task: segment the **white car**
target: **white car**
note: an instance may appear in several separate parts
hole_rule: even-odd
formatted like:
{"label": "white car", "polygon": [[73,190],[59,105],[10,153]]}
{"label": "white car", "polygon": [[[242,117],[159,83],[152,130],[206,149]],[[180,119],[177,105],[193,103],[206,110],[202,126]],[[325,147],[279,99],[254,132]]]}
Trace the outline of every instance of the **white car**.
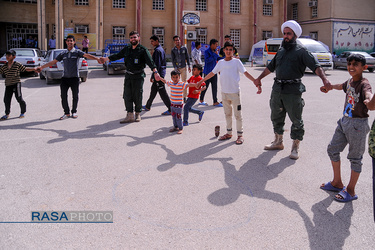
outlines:
{"label": "white car", "polygon": [[[40,79],[45,79],[47,84],[49,84],[53,82],[53,80],[57,79],[61,79],[63,75],[63,71],[64,67],[62,62],[58,62],[54,65],[43,69],[40,74]],[[79,67],[79,77],[81,80],[81,82],[85,82],[87,80],[88,72],[88,64],[85,58],[80,58]],[[65,49],[55,49],[53,50],[48,50],[47,54],[42,62],[42,65],[54,60],[61,52],[65,51]]]}
{"label": "white car", "polygon": [[[36,67],[40,66],[43,58],[42,56],[42,52],[38,49],[30,48],[14,48],[10,50],[14,50],[16,52],[16,56],[15,61],[19,62],[20,63],[26,67]],[[0,62],[0,66],[4,65],[6,62],[6,55],[4,54],[2,58],[1,56]],[[37,73],[34,74],[37,76]]]}

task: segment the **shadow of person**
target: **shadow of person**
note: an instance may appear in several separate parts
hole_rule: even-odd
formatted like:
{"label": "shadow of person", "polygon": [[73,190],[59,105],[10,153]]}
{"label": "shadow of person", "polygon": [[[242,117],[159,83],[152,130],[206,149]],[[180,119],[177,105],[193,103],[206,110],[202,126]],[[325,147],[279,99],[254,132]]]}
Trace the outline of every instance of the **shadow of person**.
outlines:
{"label": "shadow of person", "polygon": [[330,196],[325,199],[317,203],[312,206],[313,218],[314,226],[313,230],[309,231],[308,233],[310,244],[310,249],[342,249],[344,245],[346,239],[350,234],[349,229],[351,225],[351,220],[353,213],[353,206],[352,202],[345,203],[345,205],[341,209],[334,213],[330,212],[328,208],[334,200],[332,196]]}
{"label": "shadow of person", "polygon": [[283,158],[278,162],[269,165],[270,161],[277,153],[277,151],[265,151],[256,158],[251,159],[247,162],[237,171],[235,166],[231,164],[227,161],[222,163],[224,168],[225,182],[227,186],[213,192],[207,198],[210,203],[217,206],[225,206],[237,201],[240,195],[245,195],[273,201],[274,202],[279,203],[297,212],[304,222],[305,226],[309,232],[312,227],[312,223],[309,217],[301,208],[297,202],[287,199],[282,195],[278,193],[266,190],[266,186],[269,181],[275,178],[288,167],[295,164],[296,160],[289,159],[289,157]]}
{"label": "shadow of person", "polygon": [[150,136],[143,137],[139,137],[127,135],[125,136],[133,139],[133,141],[127,143],[127,145],[132,147],[145,143],[155,145],[161,147],[167,154],[166,159],[169,162],[159,165],[156,169],[162,172],[170,169],[179,164],[186,165],[195,164],[200,163],[206,161],[217,160],[222,162],[226,162],[232,160],[232,157],[227,158],[209,157],[209,156],[217,153],[235,144],[231,143],[227,143],[216,140],[210,143],[201,146],[190,151],[185,152],[181,154],[176,154],[173,150],[169,149],[166,145],[156,142],[161,139],[165,139],[166,135],[171,136],[174,135],[168,132],[169,128],[161,128],[152,132]]}
{"label": "shadow of person", "polygon": [[89,126],[85,129],[72,132],[65,130],[47,129],[43,129],[43,130],[57,133],[58,137],[50,140],[46,143],[54,143],[66,141],[66,140],[71,139],[95,138],[95,139],[99,138],[114,137],[123,137],[126,135],[116,135],[113,133],[110,134],[105,132],[117,129],[121,127],[124,127],[124,125],[119,123],[118,120],[114,120],[103,124],[98,124]]}

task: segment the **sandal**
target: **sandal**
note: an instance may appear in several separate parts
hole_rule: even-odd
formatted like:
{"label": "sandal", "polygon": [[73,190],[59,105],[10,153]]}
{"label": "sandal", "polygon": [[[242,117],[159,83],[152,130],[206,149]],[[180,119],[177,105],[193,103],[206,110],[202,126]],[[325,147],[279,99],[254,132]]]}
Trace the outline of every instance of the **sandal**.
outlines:
{"label": "sandal", "polygon": [[25,118],[25,114],[23,113],[21,113],[19,117],[20,118]]}
{"label": "sandal", "polygon": [[215,137],[218,137],[220,133],[220,126],[215,126]]}
{"label": "sandal", "polygon": [[219,137],[218,141],[219,140],[222,141],[223,140],[227,140],[232,138],[232,135],[228,134],[224,134],[223,136]]}
{"label": "sandal", "polygon": [[0,120],[6,120],[10,117],[7,115],[5,115],[1,117]]}
{"label": "sandal", "polygon": [[235,145],[239,145],[243,144],[244,141],[243,136],[238,136],[238,137],[235,143],[237,144]]}
{"label": "sandal", "polygon": [[179,130],[180,129],[173,127],[175,128],[170,129],[169,132],[175,132]]}
{"label": "sandal", "polygon": [[182,134],[183,132],[182,128],[181,130],[178,130],[177,134]]}
{"label": "sandal", "polygon": [[63,120],[68,118],[71,116],[69,115],[64,114],[64,115],[59,118],[59,120]]}

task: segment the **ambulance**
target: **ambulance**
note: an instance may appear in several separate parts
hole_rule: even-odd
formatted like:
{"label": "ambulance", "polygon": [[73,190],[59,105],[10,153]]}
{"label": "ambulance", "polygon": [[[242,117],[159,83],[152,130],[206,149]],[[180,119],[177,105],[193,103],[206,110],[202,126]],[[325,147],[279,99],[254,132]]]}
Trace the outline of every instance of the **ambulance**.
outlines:
{"label": "ambulance", "polygon": [[[312,39],[306,38],[298,38],[297,41],[298,44],[302,45],[317,59],[323,70],[333,70],[333,63],[332,56],[326,48],[320,43]],[[267,66],[275,56],[277,52],[280,47],[283,40],[282,38],[272,38],[267,40],[263,54],[263,63]],[[306,71],[312,71],[308,68],[306,68]]]}

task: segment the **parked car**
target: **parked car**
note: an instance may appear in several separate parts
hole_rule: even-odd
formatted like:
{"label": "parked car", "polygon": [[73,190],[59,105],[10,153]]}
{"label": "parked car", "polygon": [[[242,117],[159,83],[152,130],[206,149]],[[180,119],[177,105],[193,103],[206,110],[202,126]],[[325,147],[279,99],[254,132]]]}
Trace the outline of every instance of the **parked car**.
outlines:
{"label": "parked car", "polygon": [[[53,80],[61,79],[63,75],[63,66],[62,62],[57,62],[55,65],[45,68],[41,71],[40,75],[40,79],[45,79],[47,84],[49,84],[53,82]],[[81,82],[85,82],[87,80],[88,72],[88,64],[85,58],[80,58],[79,65],[79,77],[81,80]],[[63,49],[56,49],[52,50],[48,50],[47,54],[42,62],[43,65],[49,62],[54,60],[61,52],[66,51]]]}
{"label": "parked car", "polygon": [[[16,61],[20,63],[26,67],[37,67],[41,65],[41,62],[43,58],[43,54],[42,53],[39,49],[29,48],[13,48],[12,50],[16,51],[16,56],[15,61]],[[0,66],[4,65],[6,62],[6,55],[4,54],[2,58],[1,56],[0,62]],[[39,73],[35,73],[36,77]]]}
{"label": "parked car", "polygon": [[373,57],[375,57],[375,52],[371,52],[370,55]]}
{"label": "parked car", "polygon": [[375,58],[366,52],[356,51],[345,51],[343,52],[335,58],[334,59],[334,68],[344,67],[345,69],[347,66],[347,59],[349,56],[350,55],[355,53],[363,55],[366,59],[366,63],[368,66],[368,68],[369,72],[373,72],[375,68]]}

